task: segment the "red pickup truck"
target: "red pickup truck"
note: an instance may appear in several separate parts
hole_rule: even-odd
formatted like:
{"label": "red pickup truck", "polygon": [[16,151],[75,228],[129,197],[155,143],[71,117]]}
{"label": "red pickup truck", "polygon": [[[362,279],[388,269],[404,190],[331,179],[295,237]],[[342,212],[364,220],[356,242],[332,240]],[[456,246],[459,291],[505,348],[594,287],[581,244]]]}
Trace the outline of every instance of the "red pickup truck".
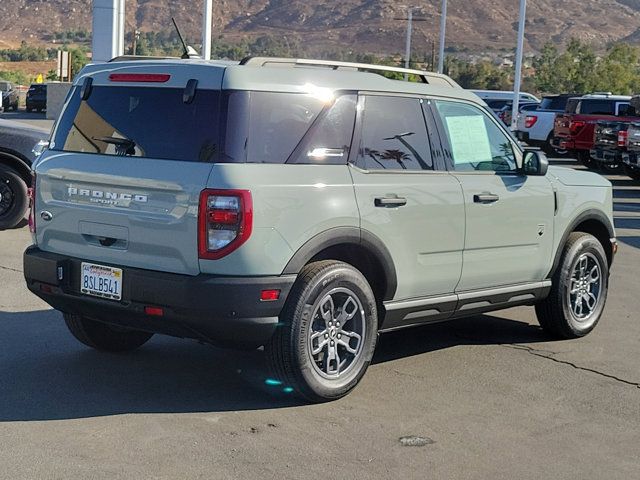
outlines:
{"label": "red pickup truck", "polygon": [[630,105],[631,96],[616,96],[608,94],[592,94],[570,99],[567,103],[565,112],[556,116],[554,127],[554,138],[552,142],[553,147],[559,150],[566,150],[587,166],[592,166],[590,152],[594,145],[594,132],[597,122],[601,120],[632,121],[639,121],[635,115],[635,111]]}

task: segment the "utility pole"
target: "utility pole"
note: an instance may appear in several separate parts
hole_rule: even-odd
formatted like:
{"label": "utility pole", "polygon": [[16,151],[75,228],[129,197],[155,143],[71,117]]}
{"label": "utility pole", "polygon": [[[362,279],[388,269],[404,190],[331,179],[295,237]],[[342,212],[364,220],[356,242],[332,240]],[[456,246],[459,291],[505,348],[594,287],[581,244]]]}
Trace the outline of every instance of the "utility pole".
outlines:
{"label": "utility pole", "polygon": [[206,60],[210,60],[211,58],[212,26],[212,20],[213,0],[204,0],[203,24],[202,37],[202,58]]}
{"label": "utility pole", "polygon": [[439,51],[438,64],[438,73],[443,73],[444,69],[445,42],[446,32],[447,6],[447,0],[442,0],[441,14],[440,33]]}
{"label": "utility pole", "polygon": [[[412,28],[413,14],[413,8],[408,6],[407,19],[407,29],[406,33],[405,54],[405,62],[404,66],[408,69],[410,67],[411,47]],[[408,74],[405,73],[404,80],[407,81],[408,79]]]}
{"label": "utility pole", "polygon": [[512,114],[511,129],[515,130],[517,126],[517,117],[519,109],[519,100],[521,84],[524,38],[526,14],[526,0],[520,0],[519,22],[517,44],[515,69],[514,82],[514,93],[512,109]]}
{"label": "utility pole", "polygon": [[[412,25],[414,21],[426,21],[426,18],[413,18],[413,6],[407,6],[407,18],[399,17],[394,17],[394,20],[398,20],[407,21],[406,39],[405,46],[405,51],[404,68],[410,68],[411,52]],[[408,80],[408,76],[406,73],[404,76],[404,81]]]}

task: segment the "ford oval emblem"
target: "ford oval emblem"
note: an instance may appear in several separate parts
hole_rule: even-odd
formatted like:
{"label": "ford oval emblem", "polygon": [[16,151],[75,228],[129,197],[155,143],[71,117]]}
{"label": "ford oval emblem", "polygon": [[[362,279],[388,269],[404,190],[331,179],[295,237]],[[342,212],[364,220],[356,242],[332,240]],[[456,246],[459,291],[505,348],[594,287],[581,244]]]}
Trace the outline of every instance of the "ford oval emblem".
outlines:
{"label": "ford oval emblem", "polygon": [[52,220],[53,216],[49,211],[42,211],[40,215],[43,220],[48,221]]}

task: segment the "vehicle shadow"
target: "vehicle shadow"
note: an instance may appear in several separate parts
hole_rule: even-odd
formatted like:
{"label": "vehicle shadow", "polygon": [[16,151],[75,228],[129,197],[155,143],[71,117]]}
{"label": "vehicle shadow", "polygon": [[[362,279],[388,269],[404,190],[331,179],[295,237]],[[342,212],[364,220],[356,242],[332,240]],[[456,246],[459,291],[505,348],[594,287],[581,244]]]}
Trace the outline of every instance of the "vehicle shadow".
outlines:
{"label": "vehicle shadow", "polygon": [[[219,349],[189,341],[157,336],[136,352],[125,354],[113,354],[94,351],[78,343],[67,330],[58,311],[43,311],[16,313],[0,312],[0,422],[69,419],[132,413],[181,413],[271,409],[304,405],[283,386],[269,378],[262,351],[241,352]],[[461,344],[485,344],[539,342],[547,340],[540,329],[523,323],[486,315],[465,320],[382,334],[373,364],[380,364],[394,359],[423,354]]]}

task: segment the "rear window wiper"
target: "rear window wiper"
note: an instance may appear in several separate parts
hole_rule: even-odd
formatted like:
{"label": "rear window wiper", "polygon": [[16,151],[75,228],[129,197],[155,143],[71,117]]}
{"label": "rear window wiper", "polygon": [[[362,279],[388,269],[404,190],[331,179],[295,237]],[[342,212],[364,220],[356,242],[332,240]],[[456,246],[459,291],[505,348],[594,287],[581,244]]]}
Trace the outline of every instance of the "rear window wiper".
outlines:
{"label": "rear window wiper", "polygon": [[116,155],[120,156],[135,155],[135,151],[136,143],[132,140],[124,138],[109,136],[102,136],[100,137],[92,137],[93,140],[99,141],[110,144],[114,145],[116,150]]}

